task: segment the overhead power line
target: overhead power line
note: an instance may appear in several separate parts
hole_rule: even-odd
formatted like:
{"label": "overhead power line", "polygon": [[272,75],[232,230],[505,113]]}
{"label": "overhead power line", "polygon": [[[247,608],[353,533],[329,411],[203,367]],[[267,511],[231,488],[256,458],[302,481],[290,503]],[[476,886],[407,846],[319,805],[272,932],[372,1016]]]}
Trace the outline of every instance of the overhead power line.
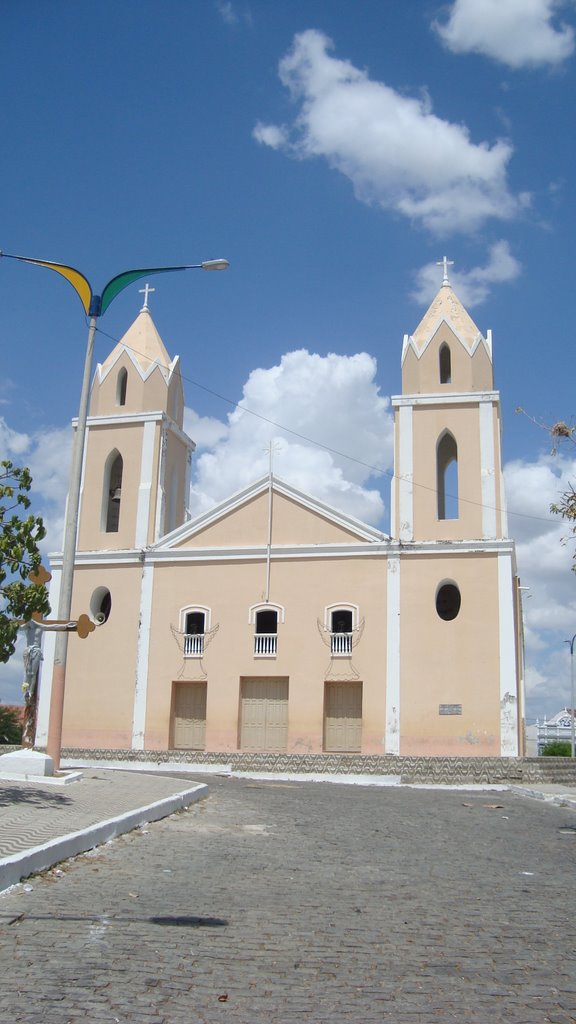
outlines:
{"label": "overhead power line", "polygon": [[[361,459],[339,450],[255,411],[240,403],[233,400],[196,380],[181,373],[182,380],[230,406],[258,419],[313,446],[370,470],[372,474],[385,476],[392,480],[401,481],[407,479],[389,469],[376,466]],[[473,506],[526,519],[549,523],[554,523],[558,521],[550,517],[546,517],[492,506],[463,497],[459,495],[458,500]],[[415,480],[410,480],[411,486],[437,493],[437,489]],[[120,339],[114,337],[106,332],[98,325],[96,331],[116,343],[120,343]],[[126,349],[130,351],[136,356],[147,357],[142,353],[130,346],[126,345]],[[158,365],[163,369],[169,370],[168,366]]]}

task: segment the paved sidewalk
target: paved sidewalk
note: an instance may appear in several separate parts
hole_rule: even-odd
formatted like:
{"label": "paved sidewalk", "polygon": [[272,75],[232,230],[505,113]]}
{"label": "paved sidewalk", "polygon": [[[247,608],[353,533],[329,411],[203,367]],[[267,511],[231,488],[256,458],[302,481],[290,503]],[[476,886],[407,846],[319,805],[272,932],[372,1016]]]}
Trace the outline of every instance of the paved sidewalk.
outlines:
{"label": "paved sidewalk", "polygon": [[207,786],[182,776],[178,778],[140,773],[86,769],[78,781],[59,786],[43,781],[14,781],[0,778],[0,892],[31,873],[45,869],[66,858],[94,847],[143,824],[166,816],[206,796]]}
{"label": "paved sidewalk", "polygon": [[570,934],[576,861],[576,811],[509,792],[390,786],[382,787],[213,777],[209,778],[210,798],[122,837],[8,892],[0,897],[0,963],[6,965],[0,990],[0,1021],[12,1024],[362,1024],[573,1024],[576,1019],[576,945]]}
{"label": "paved sidewalk", "polygon": [[[35,872],[42,871],[67,858],[88,850],[147,822],[160,819],[207,796],[208,786],[211,776],[194,771],[195,779],[183,772],[167,772],[150,765],[149,770],[127,771],[88,768],[83,770],[79,781],[57,786],[48,781],[16,781],[0,778],[0,892]],[[500,790],[507,788],[516,793],[576,809],[576,787],[567,785],[529,784],[524,786],[498,787],[461,787],[462,791],[475,789]],[[382,777],[324,776],[320,778],[279,776],[255,773],[252,777],[271,781],[327,782],[387,787],[400,785],[398,778]],[[447,790],[451,787],[409,785],[402,788]],[[237,773],[246,779],[250,773]]]}

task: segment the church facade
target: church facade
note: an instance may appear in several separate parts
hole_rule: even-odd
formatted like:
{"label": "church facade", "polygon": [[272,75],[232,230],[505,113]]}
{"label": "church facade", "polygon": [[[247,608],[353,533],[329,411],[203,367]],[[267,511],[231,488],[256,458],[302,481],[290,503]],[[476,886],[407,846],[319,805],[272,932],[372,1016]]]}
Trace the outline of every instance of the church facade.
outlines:
{"label": "church facade", "polygon": [[[508,536],[501,466],[499,394],[494,390],[491,334],[483,337],[446,280],[415,332],[403,339],[402,393],[392,399],[395,415],[395,448],[389,536],[305,494],[270,473],[201,516],[188,513],[193,442],[183,431],[184,401],[179,359],[170,357],[146,306],[94,376],[88,421],[73,598],[73,616],[87,609],[99,626],[86,642],[69,644],[63,739],[66,747],[148,750],[318,752],[419,755],[514,756],[522,752],[523,657],[520,596],[513,542]],[[45,745],[53,658],[53,636],[46,636],[36,745]],[[57,607],[61,557],[54,555],[51,604]]]}

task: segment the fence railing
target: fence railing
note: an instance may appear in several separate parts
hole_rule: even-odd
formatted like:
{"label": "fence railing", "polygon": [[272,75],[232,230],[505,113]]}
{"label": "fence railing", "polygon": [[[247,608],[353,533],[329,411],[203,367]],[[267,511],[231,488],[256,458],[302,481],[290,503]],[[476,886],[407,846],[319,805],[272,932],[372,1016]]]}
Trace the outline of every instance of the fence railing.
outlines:
{"label": "fence railing", "polygon": [[204,634],[184,634],[184,656],[201,656],[204,652]]}
{"label": "fence railing", "polygon": [[331,634],[331,654],[336,656],[341,655],[350,655],[352,652],[352,633],[339,632]]}
{"label": "fence railing", "polygon": [[254,655],[263,656],[271,656],[276,654],[277,650],[277,634],[257,633],[254,636]]}

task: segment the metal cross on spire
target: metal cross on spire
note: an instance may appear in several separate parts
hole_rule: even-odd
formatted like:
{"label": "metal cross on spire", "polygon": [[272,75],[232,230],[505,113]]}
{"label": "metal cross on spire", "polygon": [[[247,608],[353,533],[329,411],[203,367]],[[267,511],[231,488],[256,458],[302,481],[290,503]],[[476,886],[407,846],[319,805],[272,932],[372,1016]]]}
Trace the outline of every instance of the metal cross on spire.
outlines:
{"label": "metal cross on spire", "polygon": [[263,449],[269,456],[269,476],[271,480],[273,473],[273,462],[274,454],[282,451],[282,446],[278,442],[271,439],[268,445]]}
{"label": "metal cross on spire", "polygon": [[441,261],[437,261],[436,265],[443,267],[443,278],[442,285],[449,285],[448,271],[448,267],[454,265],[454,261],[449,260],[445,255]]}
{"label": "metal cross on spire", "polygon": [[148,298],[149,294],[155,291],[156,288],[150,287],[147,283],[143,289],[139,289],[139,293],[144,293],[144,303],[142,307],[141,312],[149,309],[148,302]]}

